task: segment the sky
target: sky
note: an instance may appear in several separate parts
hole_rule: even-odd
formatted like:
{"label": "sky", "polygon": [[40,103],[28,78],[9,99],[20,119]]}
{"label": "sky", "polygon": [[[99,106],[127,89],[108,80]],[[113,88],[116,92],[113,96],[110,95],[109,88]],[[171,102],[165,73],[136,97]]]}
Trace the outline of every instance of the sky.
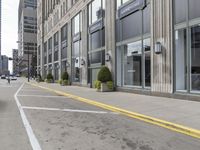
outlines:
{"label": "sky", "polygon": [[[2,42],[2,55],[6,55],[10,57],[12,57],[12,49],[16,49],[18,47],[16,42],[18,39],[18,8],[19,0],[2,0]],[[10,62],[9,64],[9,68],[12,72],[12,62]]]}

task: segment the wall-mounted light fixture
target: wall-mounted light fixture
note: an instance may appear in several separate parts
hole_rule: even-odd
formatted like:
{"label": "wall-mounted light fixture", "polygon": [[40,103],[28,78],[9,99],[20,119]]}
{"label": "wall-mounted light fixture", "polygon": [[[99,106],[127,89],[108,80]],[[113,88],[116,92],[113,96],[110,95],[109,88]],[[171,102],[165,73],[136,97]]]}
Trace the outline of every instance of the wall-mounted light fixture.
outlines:
{"label": "wall-mounted light fixture", "polygon": [[108,62],[111,60],[111,57],[109,53],[106,53],[105,56],[105,61]]}
{"label": "wall-mounted light fixture", "polygon": [[162,46],[161,42],[157,42],[156,41],[154,50],[155,54],[161,54],[162,52]]}
{"label": "wall-mounted light fixture", "polygon": [[85,61],[82,57],[81,62],[82,67],[84,64],[85,66]]}
{"label": "wall-mounted light fixture", "polygon": [[70,64],[67,60],[66,63],[66,67],[70,67]]}

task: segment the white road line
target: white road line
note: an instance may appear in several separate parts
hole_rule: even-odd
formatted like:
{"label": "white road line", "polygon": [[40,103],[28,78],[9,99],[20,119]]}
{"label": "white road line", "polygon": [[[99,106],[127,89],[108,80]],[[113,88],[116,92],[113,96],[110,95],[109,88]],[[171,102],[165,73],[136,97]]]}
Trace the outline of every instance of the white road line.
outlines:
{"label": "white road line", "polygon": [[62,96],[53,96],[39,95],[16,95],[19,97],[35,97],[48,98],[62,98],[66,99],[66,97]]}
{"label": "white road line", "polygon": [[119,113],[112,112],[98,111],[83,110],[68,109],[62,109],[56,108],[52,108],[38,107],[34,107],[22,106],[22,109],[37,110],[42,110],[51,111],[55,111],[70,112],[85,113],[101,114],[117,114]]}
{"label": "white road line", "polygon": [[34,90],[26,89],[22,89],[21,92],[27,92],[25,91],[36,92],[44,92],[46,91],[42,91],[38,89],[39,90]]}
{"label": "white road line", "polygon": [[24,112],[24,110],[23,110],[21,105],[17,96],[20,91],[24,85],[24,82],[15,94],[14,97],[17,104],[18,108],[20,112],[21,117],[25,128],[29,138],[29,140],[31,144],[33,150],[42,150],[38,141],[34,133],[33,132],[33,131],[29,122]]}

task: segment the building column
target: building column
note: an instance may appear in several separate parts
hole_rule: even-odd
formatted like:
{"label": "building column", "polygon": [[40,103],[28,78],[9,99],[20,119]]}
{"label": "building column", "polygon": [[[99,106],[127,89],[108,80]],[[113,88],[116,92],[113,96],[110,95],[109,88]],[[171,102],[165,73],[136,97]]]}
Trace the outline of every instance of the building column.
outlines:
{"label": "building column", "polygon": [[67,50],[67,62],[68,64],[67,71],[69,74],[69,78],[72,83],[72,57],[71,59],[72,55],[72,26],[71,19],[68,23],[68,27],[67,25],[68,31],[67,29],[68,33],[67,37],[68,37],[67,41],[68,45]]}
{"label": "building column", "polygon": [[107,62],[106,61],[106,66],[108,66],[111,71],[113,76],[113,80],[116,81],[115,64],[115,60],[116,46],[115,31],[116,15],[116,1],[114,0],[107,0],[106,3],[105,21],[105,45],[106,49],[105,50],[105,54],[109,54],[111,58],[111,60]]}
{"label": "building column", "polygon": [[[152,52],[151,56],[152,60],[152,65],[151,63],[152,73],[151,77],[152,79],[152,92],[167,93],[172,93],[173,91],[173,58],[172,56],[173,40],[172,15],[172,0],[151,0],[151,36],[152,42],[151,40]],[[160,54],[155,54],[154,49],[156,48],[154,47],[156,42],[160,42],[162,46],[162,53]]]}
{"label": "building column", "polygon": [[62,72],[62,64],[61,51],[61,28],[58,32],[58,53],[59,59],[58,57],[59,65],[59,80],[61,80]]}
{"label": "building column", "polygon": [[54,78],[55,78],[55,73],[54,69],[55,71],[54,62],[54,33],[51,38],[52,38],[52,72],[51,72]]}
{"label": "building column", "polygon": [[88,58],[88,50],[87,52],[88,46],[88,40],[87,42],[88,31],[87,33],[88,29],[87,22],[88,18],[88,14],[87,7],[85,7],[82,12],[82,36],[81,34],[82,40],[82,46],[80,54],[82,60],[83,59],[85,63],[84,65],[81,65],[81,78],[82,76],[81,81],[82,79],[81,84],[86,86],[88,82],[88,62],[87,64],[88,60],[87,62]]}

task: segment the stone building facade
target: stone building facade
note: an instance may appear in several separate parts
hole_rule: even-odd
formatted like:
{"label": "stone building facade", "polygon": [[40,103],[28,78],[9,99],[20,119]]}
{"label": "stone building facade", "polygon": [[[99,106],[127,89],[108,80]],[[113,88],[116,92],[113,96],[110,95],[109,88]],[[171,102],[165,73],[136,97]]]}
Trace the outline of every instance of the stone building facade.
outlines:
{"label": "stone building facade", "polygon": [[[198,58],[200,55],[200,12],[198,8],[200,2],[195,0],[165,0],[56,0],[52,1],[46,0],[38,0],[38,72],[45,78],[48,73],[52,73],[56,81],[60,79],[63,71],[69,71],[71,84],[92,87],[97,78],[97,74],[101,66],[105,65],[109,67],[112,73],[116,89],[120,90],[153,95],[188,98],[188,96],[199,99],[200,87],[200,62]],[[183,8],[179,3],[184,4]]]}

